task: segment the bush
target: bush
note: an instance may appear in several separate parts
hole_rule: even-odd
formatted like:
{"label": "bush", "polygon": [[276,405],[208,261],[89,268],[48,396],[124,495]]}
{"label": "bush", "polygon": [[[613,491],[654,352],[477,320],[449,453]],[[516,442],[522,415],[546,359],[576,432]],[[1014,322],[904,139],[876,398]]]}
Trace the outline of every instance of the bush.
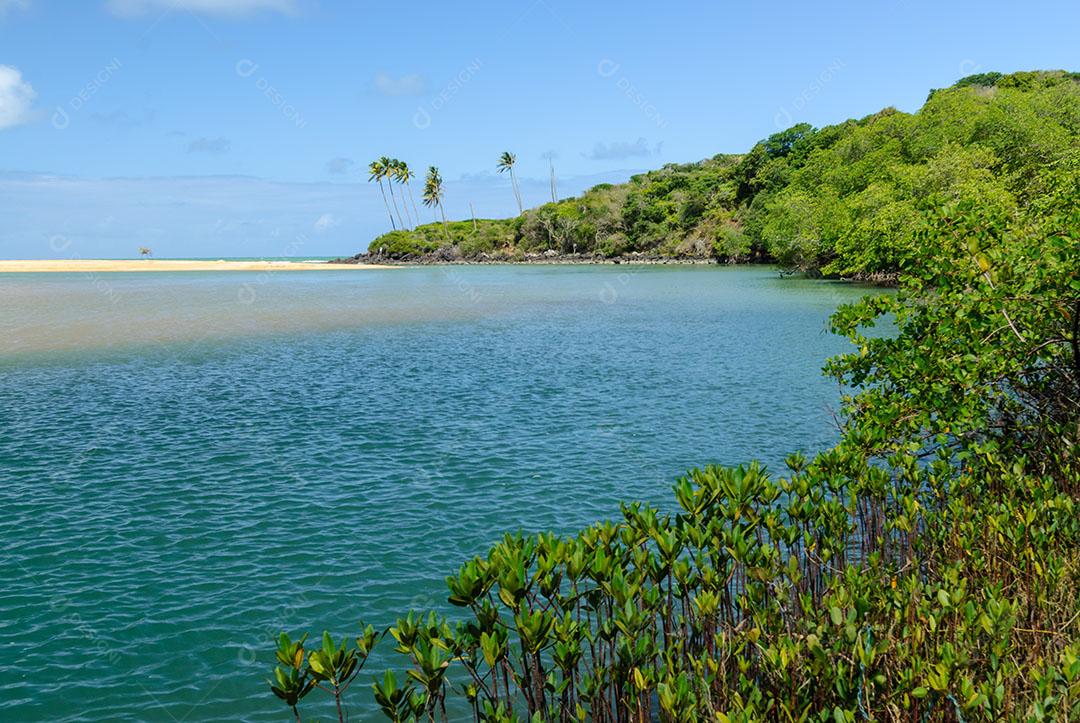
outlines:
{"label": "bush", "polygon": [[392,258],[407,258],[425,255],[444,247],[454,247],[460,255],[469,258],[513,245],[515,234],[514,221],[478,219],[475,223],[471,220],[451,222],[445,225],[441,223],[426,224],[409,231],[393,231],[376,238],[369,246],[369,254],[381,253]]}
{"label": "bush", "polygon": [[425,233],[421,231],[392,231],[374,239],[369,246],[369,253],[384,255],[393,258],[404,258],[421,255],[435,251],[441,244],[437,235]]}
{"label": "bush", "polygon": [[723,260],[740,259],[746,258],[751,253],[751,245],[750,238],[736,222],[728,221],[720,224],[715,234],[712,247],[713,255]]}

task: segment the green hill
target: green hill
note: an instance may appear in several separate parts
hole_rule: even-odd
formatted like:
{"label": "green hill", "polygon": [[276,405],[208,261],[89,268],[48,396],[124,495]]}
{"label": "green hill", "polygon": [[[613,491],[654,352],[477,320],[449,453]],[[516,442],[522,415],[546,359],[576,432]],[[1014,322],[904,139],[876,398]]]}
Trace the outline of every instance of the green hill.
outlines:
{"label": "green hill", "polygon": [[1080,74],[1062,71],[989,73],[966,77],[947,89],[932,91],[922,109],[911,115],[889,107],[868,117],[818,129],[803,123],[764,139],[743,155],[720,155],[696,163],[668,166],[632,178],[627,184],[596,186],[580,196],[534,208],[513,219],[426,225],[377,237],[368,250],[402,260],[444,249],[446,255],[473,258],[481,254],[508,259],[545,250],[612,257],[638,252],[671,257],[712,257],[722,261],[773,260],[792,270],[847,277],[895,273],[912,252],[912,237],[926,211],[950,202],[969,200],[1005,218],[1023,214],[1059,178],[1076,174],[1080,161]]}

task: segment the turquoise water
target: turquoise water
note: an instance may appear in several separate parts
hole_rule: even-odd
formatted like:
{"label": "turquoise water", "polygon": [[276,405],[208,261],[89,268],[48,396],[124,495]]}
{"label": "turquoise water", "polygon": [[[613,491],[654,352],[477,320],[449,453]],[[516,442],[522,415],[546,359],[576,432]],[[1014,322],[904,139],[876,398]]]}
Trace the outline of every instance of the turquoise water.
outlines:
{"label": "turquoise water", "polygon": [[[507,529],[570,531],[617,512],[620,499],[670,504],[672,480],[689,466],[760,458],[774,467],[793,449],[818,450],[836,439],[830,413],[838,398],[836,385],[818,374],[823,361],[847,346],[824,331],[829,312],[865,292],[850,286],[780,278],[768,267],[484,267],[329,272],[0,275],[0,633],[0,720],[286,721],[285,709],[265,688],[273,637],[280,629],[353,633],[360,618],[382,627],[407,607],[444,604],[444,577]],[[354,698],[368,704],[367,682],[390,658],[373,659]],[[375,719],[372,710],[356,704],[352,720]]]}

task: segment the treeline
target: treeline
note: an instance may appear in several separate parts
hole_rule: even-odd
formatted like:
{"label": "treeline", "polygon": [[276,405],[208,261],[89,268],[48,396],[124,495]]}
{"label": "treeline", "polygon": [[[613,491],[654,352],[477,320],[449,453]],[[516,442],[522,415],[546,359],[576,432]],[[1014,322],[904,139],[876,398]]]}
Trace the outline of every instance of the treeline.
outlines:
{"label": "treeline", "polygon": [[912,253],[912,238],[927,212],[949,203],[969,201],[1005,220],[1016,215],[1045,195],[1050,178],[1062,169],[1076,167],[1080,153],[1080,74],[1057,72],[984,73],[962,79],[948,89],[933,91],[920,111],[911,115],[889,108],[865,118],[817,129],[804,123],[768,137],[744,155],[722,155],[693,164],[673,165],[634,177],[626,184],[596,186],[582,195],[531,209],[512,219],[431,224],[385,234],[370,243],[369,252],[403,259],[445,249],[451,256],[508,258],[551,250],[564,254],[619,256],[638,252],[673,257],[712,257],[722,261],[773,260],[792,270],[846,277],[896,273]]}

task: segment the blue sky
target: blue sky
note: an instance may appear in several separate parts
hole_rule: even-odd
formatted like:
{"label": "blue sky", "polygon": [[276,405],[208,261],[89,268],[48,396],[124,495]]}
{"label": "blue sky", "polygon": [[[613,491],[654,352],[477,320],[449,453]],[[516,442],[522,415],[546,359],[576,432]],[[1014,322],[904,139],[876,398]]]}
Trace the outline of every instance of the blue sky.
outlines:
{"label": "blue sky", "polygon": [[494,173],[495,159],[503,149],[516,152],[526,203],[540,203],[547,193],[545,153],[553,152],[563,195],[644,169],[747,149],[757,140],[792,122],[831,123],[889,106],[916,111],[929,90],[976,71],[1079,67],[1075,41],[1080,12],[1075,3],[882,0],[864,3],[588,2],[553,0],[448,3],[292,0],[0,0],[0,257],[125,257],[145,243],[160,256],[323,255],[358,251],[387,224],[377,189],[366,183],[366,163],[381,154],[402,158],[418,170],[437,164],[447,180],[447,210],[454,217],[468,216],[470,201],[480,216],[508,216],[515,207],[507,179]]}

